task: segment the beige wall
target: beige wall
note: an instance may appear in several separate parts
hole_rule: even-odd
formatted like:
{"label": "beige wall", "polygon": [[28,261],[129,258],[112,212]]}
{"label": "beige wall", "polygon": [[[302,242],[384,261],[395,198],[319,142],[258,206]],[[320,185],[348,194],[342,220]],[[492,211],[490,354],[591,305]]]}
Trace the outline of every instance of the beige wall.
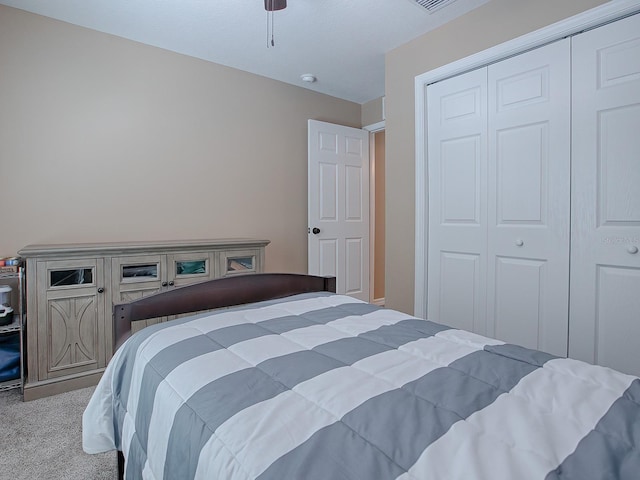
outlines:
{"label": "beige wall", "polygon": [[270,238],[265,257],[268,271],[307,271],[307,118],[360,127],[360,105],[229,68],[67,24],[0,5],[0,200],[3,216],[0,256],[11,255],[26,244],[73,242],[234,237]]}
{"label": "beige wall", "polygon": [[383,113],[383,97],[378,98],[362,104],[361,124],[365,127],[371,125],[378,123],[384,120]]}
{"label": "beige wall", "polygon": [[414,271],[415,159],[414,82],[415,76],[564,19],[605,2],[601,0],[540,0],[535,2],[527,0],[493,0],[479,8],[386,54],[385,102],[386,128],[386,283],[385,299],[388,307],[411,313],[413,309],[414,295]]}

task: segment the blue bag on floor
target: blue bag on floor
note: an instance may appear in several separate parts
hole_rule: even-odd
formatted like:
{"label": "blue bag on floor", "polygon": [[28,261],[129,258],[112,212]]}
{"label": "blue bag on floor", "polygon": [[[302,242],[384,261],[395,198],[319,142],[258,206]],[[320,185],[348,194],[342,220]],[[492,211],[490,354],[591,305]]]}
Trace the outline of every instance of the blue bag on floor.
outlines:
{"label": "blue bag on floor", "polygon": [[17,379],[20,377],[20,336],[18,332],[14,334],[6,334],[0,335],[0,382]]}

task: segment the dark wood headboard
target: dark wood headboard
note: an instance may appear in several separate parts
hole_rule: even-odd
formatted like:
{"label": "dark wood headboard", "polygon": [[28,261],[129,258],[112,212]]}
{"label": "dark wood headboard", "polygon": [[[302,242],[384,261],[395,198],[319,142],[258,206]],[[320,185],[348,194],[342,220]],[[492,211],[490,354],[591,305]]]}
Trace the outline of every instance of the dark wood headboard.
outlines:
{"label": "dark wood headboard", "polygon": [[273,273],[231,276],[177,288],[151,295],[128,303],[115,305],[113,310],[114,350],[118,348],[131,333],[131,322],[164,316],[203,311],[285,297],[297,294],[318,291],[336,292],[336,277],[322,277],[299,274]]}

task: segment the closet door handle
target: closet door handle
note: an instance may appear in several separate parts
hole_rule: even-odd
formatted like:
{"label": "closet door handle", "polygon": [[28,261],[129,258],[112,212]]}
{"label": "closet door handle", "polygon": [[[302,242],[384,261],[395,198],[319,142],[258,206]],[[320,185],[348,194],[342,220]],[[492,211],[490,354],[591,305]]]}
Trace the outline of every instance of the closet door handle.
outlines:
{"label": "closet door handle", "polygon": [[515,244],[516,246],[521,247],[524,245],[524,241],[521,239],[516,239]]}
{"label": "closet door handle", "polygon": [[627,252],[631,254],[635,254],[638,253],[638,247],[634,245],[632,245],[627,247]]}

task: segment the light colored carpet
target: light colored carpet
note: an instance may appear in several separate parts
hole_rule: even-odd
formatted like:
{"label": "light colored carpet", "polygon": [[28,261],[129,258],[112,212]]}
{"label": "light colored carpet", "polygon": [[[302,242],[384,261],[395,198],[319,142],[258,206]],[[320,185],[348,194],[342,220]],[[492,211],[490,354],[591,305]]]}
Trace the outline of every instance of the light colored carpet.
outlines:
{"label": "light colored carpet", "polygon": [[23,402],[19,390],[0,392],[0,470],[0,480],[32,480],[45,479],[68,480],[112,480],[117,478],[116,452],[94,455],[83,453],[81,441],[82,414],[95,387],[82,389],[28,402]]}

